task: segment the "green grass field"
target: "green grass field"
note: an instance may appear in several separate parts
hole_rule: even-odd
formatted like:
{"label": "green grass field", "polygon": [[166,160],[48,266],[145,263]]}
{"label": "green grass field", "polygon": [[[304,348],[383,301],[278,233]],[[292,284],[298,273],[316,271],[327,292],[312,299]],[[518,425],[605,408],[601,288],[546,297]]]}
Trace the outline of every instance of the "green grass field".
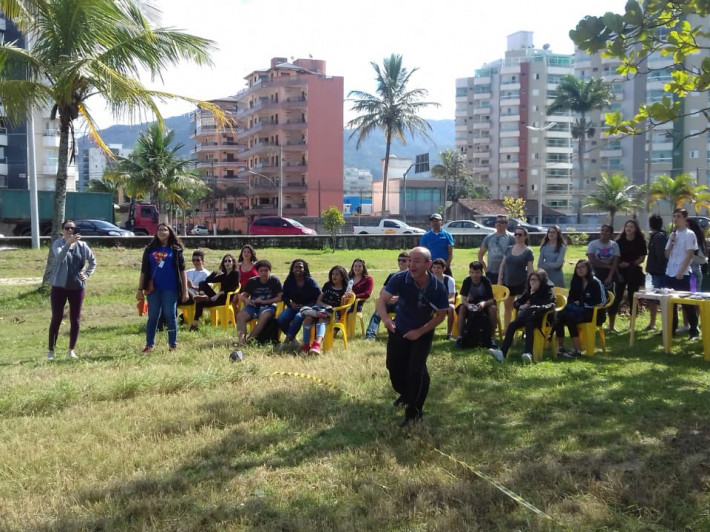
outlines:
{"label": "green grass field", "polygon": [[[335,349],[318,357],[278,355],[266,348],[248,348],[243,364],[228,361],[237,333],[203,325],[196,334],[180,328],[178,354],[168,354],[166,333],[159,334],[155,353],[141,356],[146,319],[137,316],[134,298],[140,262],[140,250],[96,249],[99,266],[88,287],[76,361],[67,360],[68,322],[63,323],[55,362],[45,360],[50,308],[33,284],[19,284],[12,279],[41,277],[46,256],[46,250],[0,251],[0,379],[0,530],[483,530],[710,530],[710,421],[709,364],[703,360],[701,343],[675,338],[673,355],[665,355],[655,334],[640,332],[632,349],[625,332],[607,337],[607,353],[572,361],[551,359],[526,367],[520,363],[521,344],[512,347],[510,360],[499,365],[484,350],[458,351],[438,333],[428,364],[432,380],[424,421],[410,430],[396,427],[403,414],[391,406],[395,397],[386,374],[384,332],[376,343],[365,343],[358,334],[346,352],[338,340]],[[282,280],[293,258],[309,260],[314,277],[322,284],[330,266],[365,257],[378,291],[387,273],[395,268],[396,250],[323,251],[257,250],[259,257],[270,259]],[[478,250],[456,250],[454,274],[459,283]],[[549,516],[538,515],[495,487],[496,481]],[[207,250],[208,268],[215,268],[223,252]],[[582,247],[567,252],[570,263],[584,255]],[[616,328],[626,331],[629,319],[621,315]],[[282,373],[310,375],[326,383]],[[368,318],[375,306],[370,301],[364,311]],[[648,322],[640,315],[638,330]]]}

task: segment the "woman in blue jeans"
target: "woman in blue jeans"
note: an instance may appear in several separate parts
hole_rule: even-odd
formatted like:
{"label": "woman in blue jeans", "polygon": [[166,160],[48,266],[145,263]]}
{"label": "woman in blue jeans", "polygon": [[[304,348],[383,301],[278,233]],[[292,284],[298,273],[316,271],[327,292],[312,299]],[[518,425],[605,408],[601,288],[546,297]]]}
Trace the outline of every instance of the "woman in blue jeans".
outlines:
{"label": "woman in blue jeans", "polygon": [[283,284],[283,299],[284,307],[277,319],[279,327],[286,335],[284,342],[278,346],[278,351],[284,351],[289,349],[298,350],[301,345],[296,339],[303,322],[304,318],[300,311],[304,307],[309,307],[315,305],[321,292],[317,282],[311,277],[308,263],[302,259],[295,259],[291,264],[289,273]]}
{"label": "woman in blue jeans", "polygon": [[187,282],[182,242],[168,225],[161,223],[157,227],[155,236],[143,253],[139,283],[136,300],[148,299],[148,319],[146,329],[146,342],[142,353],[147,354],[153,351],[158,321],[162,313],[166,320],[168,329],[169,350],[173,351],[177,350],[177,320],[176,316],[178,300],[184,303],[188,300]]}

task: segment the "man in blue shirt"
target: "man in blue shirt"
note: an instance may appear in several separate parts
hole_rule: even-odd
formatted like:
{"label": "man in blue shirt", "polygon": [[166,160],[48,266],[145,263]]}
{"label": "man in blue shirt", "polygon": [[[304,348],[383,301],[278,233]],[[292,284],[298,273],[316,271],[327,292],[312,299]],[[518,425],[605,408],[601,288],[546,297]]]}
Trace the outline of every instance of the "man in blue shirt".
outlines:
{"label": "man in blue shirt", "polygon": [[[395,406],[406,406],[405,417],[402,426],[421,419],[423,406],[428,392],[430,379],[427,369],[426,362],[430,351],[435,328],[444,320],[449,306],[447,291],[443,284],[429,270],[432,261],[430,251],[423,247],[416,247],[411,252],[408,270],[396,273],[382,290],[377,302],[377,312],[388,331],[387,354],[386,364],[394,390],[400,395],[395,402]],[[387,305],[393,296],[398,296],[395,319],[391,319],[387,312]]]}
{"label": "man in blue shirt", "polygon": [[454,240],[451,233],[441,229],[442,223],[442,217],[437,213],[433,213],[430,217],[431,230],[422,235],[419,245],[426,248],[430,251],[432,260],[440,258],[446,261],[446,267],[443,274],[453,276],[450,267],[453,256]]}

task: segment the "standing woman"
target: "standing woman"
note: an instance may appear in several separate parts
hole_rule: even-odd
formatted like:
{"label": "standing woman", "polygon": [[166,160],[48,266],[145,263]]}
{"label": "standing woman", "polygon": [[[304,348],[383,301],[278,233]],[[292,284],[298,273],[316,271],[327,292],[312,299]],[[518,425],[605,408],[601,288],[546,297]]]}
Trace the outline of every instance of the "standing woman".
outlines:
{"label": "standing woman", "polygon": [[[194,320],[190,327],[189,331],[198,331],[198,323],[203,313],[204,308],[220,306],[225,304],[228,293],[237,291],[240,281],[240,277],[237,268],[237,263],[232,254],[227,254],[223,257],[218,269],[207,276],[205,280],[199,283],[199,289],[202,294],[194,296],[195,304],[196,302]],[[210,285],[210,283],[220,283],[220,291],[216,293]]]}
{"label": "standing woman", "polygon": [[146,354],[153,350],[158,320],[161,314],[165,317],[168,328],[168,336],[170,351],[177,351],[177,322],[176,315],[178,301],[185,302],[189,299],[182,243],[171,227],[164,223],[160,223],[157,228],[153,239],[145,249],[143,254],[138,289],[136,295],[136,300],[142,300],[147,296],[149,309],[146,330],[146,344],[141,353]]}
{"label": "standing woman", "polygon": [[[665,255],[665,248],[669,237],[663,228],[663,218],[658,214],[652,214],[649,219],[649,226],[651,230],[649,238],[648,253],[646,264],[646,272],[651,275],[651,281],[654,289],[661,289],[665,287],[665,272],[668,260]],[[659,306],[657,301],[649,301],[650,318],[649,324],[644,330],[652,330],[656,328],[656,319]]]}
{"label": "standing woman", "polygon": [[616,286],[615,299],[609,310],[609,331],[615,331],[615,320],[624,292],[628,287],[628,303],[630,309],[633,302],[633,297],[642,285],[644,280],[643,270],[641,266],[645,260],[648,251],[645,237],[636,220],[629,220],[624,224],[624,229],[617,239],[620,255],[617,271],[619,275],[619,280]]}
{"label": "standing woman", "polygon": [[49,330],[49,349],[47,358],[53,361],[56,342],[66,303],[69,302],[70,330],[70,336],[68,356],[73,359],[78,358],[74,350],[78,338],[80,326],[81,310],[85,293],[85,283],[95,270],[97,263],[91,250],[76,231],[76,226],[73,220],[65,220],[62,225],[62,237],[54,241],[51,250],[54,261],[54,267],[51,279],[51,291],[50,296],[52,315]]}
{"label": "standing woman", "polygon": [[[357,299],[361,299],[365,300],[369,298],[372,292],[374,286],[374,282],[372,277],[368,275],[367,268],[364,259],[356,258],[352,264],[348,276],[353,282],[351,290],[355,295]],[[362,310],[363,301],[358,304],[357,310],[358,312]]]}
{"label": "standing woman", "polygon": [[[251,245],[247,244],[241,248],[240,253],[237,259],[237,269],[239,276],[241,287],[245,286],[249,279],[258,275],[255,265],[258,259],[256,255],[255,251]],[[239,294],[235,294],[232,300],[232,305],[236,316],[239,311],[238,307],[239,299]]]}
{"label": "standing woman", "polygon": [[514,232],[515,243],[507,249],[499,270],[499,282],[502,278],[502,284],[509,288],[510,294],[504,303],[504,327],[507,328],[511,320],[513,308],[513,304],[515,297],[523,294],[525,290],[528,276],[533,270],[534,255],[532,251],[528,246],[528,234],[527,230],[521,227],[517,227]]}
{"label": "standing woman", "polygon": [[702,280],[703,276],[701,267],[708,262],[707,255],[706,239],[703,231],[694,219],[688,218],[687,221],[687,226],[696,236],[698,248],[695,252],[690,264],[691,270],[691,277],[690,292],[701,291]]}
{"label": "standing woman", "polygon": [[564,277],[562,269],[564,264],[566,249],[565,242],[559,226],[555,225],[548,228],[547,233],[541,245],[537,268],[546,270],[549,280],[557,287],[565,287]]}

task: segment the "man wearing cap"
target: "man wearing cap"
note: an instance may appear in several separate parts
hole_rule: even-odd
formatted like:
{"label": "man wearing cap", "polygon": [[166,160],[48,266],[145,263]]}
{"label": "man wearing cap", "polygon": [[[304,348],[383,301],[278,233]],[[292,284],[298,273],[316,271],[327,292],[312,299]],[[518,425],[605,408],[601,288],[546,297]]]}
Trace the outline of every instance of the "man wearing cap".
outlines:
{"label": "man wearing cap", "polygon": [[420,242],[420,246],[425,247],[431,252],[431,261],[440,258],[446,262],[446,267],[444,274],[451,276],[451,263],[453,256],[454,240],[451,233],[441,229],[442,221],[442,215],[435,213],[430,216],[431,229],[422,236]]}

